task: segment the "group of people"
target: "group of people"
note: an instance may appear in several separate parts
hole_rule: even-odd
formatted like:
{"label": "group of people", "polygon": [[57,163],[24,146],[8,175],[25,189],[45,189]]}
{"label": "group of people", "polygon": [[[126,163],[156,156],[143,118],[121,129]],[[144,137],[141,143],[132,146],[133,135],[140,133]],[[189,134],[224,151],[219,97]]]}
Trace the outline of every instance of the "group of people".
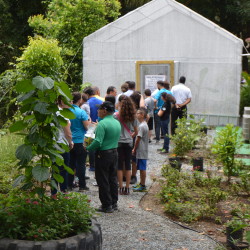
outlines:
{"label": "group of people", "polygon": [[[130,195],[130,183],[134,192],[146,192],[146,174],[148,154],[148,145],[151,141],[153,127],[155,127],[156,142],[160,142],[160,131],[162,131],[164,138],[163,148],[159,151],[162,153],[167,153],[169,149],[168,125],[172,111],[172,134],[176,128],[174,119],[185,115],[186,106],[191,100],[191,91],[185,85],[185,77],[180,77],[180,84],[175,86],[170,90],[170,84],[166,81],[157,81],[157,90],[152,93],[148,88],[144,92],[144,96],[138,91],[135,90],[135,82],[128,81],[121,85],[121,92],[119,95],[116,88],[112,86],[108,87],[105,98],[100,97],[100,92],[98,87],[89,87],[84,89],[83,93],[75,92],[73,94],[72,107],[68,107],[61,101],[58,102],[60,108],[69,108],[75,115],[75,119],[67,120],[67,125],[61,129],[61,132],[57,142],[63,142],[69,145],[71,151],[63,154],[64,161],[75,173],[79,180],[79,191],[84,191],[89,189],[86,184],[86,159],[89,154],[90,171],[95,171],[95,176],[99,191],[99,196],[102,206],[97,210],[107,213],[111,213],[118,208],[117,203],[118,199],[118,195]],[[65,181],[59,185],[62,192],[73,189],[74,175],[69,174],[61,167],[61,174]],[[91,124],[96,126],[95,131],[95,137],[89,146],[84,143],[84,137],[88,129]],[[136,171],[140,170],[140,181],[137,183]]]}

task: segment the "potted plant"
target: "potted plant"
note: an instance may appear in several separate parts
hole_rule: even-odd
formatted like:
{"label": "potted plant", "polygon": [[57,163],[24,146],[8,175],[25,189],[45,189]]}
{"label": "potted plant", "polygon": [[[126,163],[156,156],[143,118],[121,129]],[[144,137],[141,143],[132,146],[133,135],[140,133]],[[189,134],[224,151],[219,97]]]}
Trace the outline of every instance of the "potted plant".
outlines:
{"label": "potted plant", "polygon": [[237,248],[237,245],[242,245],[244,248],[244,245],[242,241],[243,237],[243,233],[245,225],[244,221],[238,217],[233,217],[231,220],[226,223],[226,229],[227,245],[234,249],[245,249],[243,248]]}
{"label": "potted plant", "polygon": [[[17,83],[15,90],[20,94],[18,98],[21,113],[20,120],[14,123],[10,128],[11,132],[21,132],[24,136],[24,143],[17,148],[16,153],[20,174],[14,182],[14,187],[21,187],[18,191],[5,195],[0,198],[0,222],[1,226],[0,233],[0,245],[8,249],[14,245],[16,249],[35,249],[39,248],[46,249],[56,249],[58,248],[67,249],[73,244],[78,249],[101,249],[102,240],[100,228],[93,219],[94,213],[94,209],[90,207],[87,196],[80,194],[73,194],[52,196],[48,195],[48,187],[58,189],[55,180],[60,183],[64,181],[60,173],[58,166],[63,166],[69,174],[73,174],[72,170],[64,164],[64,160],[60,154],[70,149],[65,144],[57,143],[56,139],[58,135],[58,128],[65,125],[65,117],[69,119],[74,117],[73,113],[67,109],[59,110],[56,101],[59,95],[65,103],[70,104],[71,95],[68,86],[62,82],[57,82],[48,77],[37,76],[30,80],[23,80]],[[61,116],[57,115],[59,111]]]}
{"label": "potted plant", "polygon": [[178,157],[174,154],[172,154],[172,156],[171,154],[169,158],[168,158],[170,166],[173,168],[174,168],[180,171],[181,169],[182,163],[180,159],[180,157]]}

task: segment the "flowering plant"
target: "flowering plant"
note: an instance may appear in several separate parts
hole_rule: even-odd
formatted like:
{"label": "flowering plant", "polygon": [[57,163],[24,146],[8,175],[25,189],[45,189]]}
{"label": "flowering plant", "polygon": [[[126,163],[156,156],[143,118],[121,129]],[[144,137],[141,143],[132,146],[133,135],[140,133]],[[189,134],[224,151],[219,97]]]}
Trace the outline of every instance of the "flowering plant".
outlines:
{"label": "flowering plant", "polygon": [[50,197],[44,196],[42,201],[37,195],[33,196],[30,194],[19,194],[12,192],[12,193],[0,195],[0,238],[10,238],[22,240],[30,240],[39,241],[65,238],[76,235],[78,233],[86,232],[90,231],[91,223],[91,219],[94,213],[94,209],[90,207],[90,202],[85,194],[73,193],[65,195],[59,193],[55,196]]}

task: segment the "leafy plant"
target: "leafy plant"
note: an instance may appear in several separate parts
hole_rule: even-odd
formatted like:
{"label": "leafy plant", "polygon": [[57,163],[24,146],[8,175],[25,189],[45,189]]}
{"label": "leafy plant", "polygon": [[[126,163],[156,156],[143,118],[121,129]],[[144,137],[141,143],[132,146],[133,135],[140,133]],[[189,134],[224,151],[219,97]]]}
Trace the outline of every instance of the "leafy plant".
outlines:
{"label": "leafy plant", "polygon": [[37,36],[33,38],[29,37],[29,45],[25,48],[23,53],[21,57],[17,59],[18,63],[17,68],[23,75],[24,73],[24,78],[31,78],[36,76],[40,74],[44,74],[58,80],[60,76],[62,64],[63,64],[62,58],[60,54],[62,49],[58,45],[58,41],[51,39],[46,39],[40,36]]}
{"label": "leafy plant", "polygon": [[242,140],[241,136],[239,132],[239,127],[234,127],[234,125],[230,124],[227,125],[222,129],[218,132],[216,137],[212,146],[212,152],[217,155],[216,156],[217,159],[223,166],[224,171],[227,176],[228,180],[229,184],[232,176],[236,173],[238,168],[238,164],[235,160],[235,154],[242,144]]}
{"label": "leafy plant", "polygon": [[242,76],[246,81],[241,87],[240,98],[240,114],[243,115],[244,109],[244,107],[249,107],[250,105],[250,77],[248,73],[244,72],[243,71]]}
{"label": "leafy plant", "polygon": [[0,238],[9,238],[23,240],[23,239],[37,241],[59,239],[73,236],[77,233],[88,232],[91,226],[91,219],[94,213],[94,209],[90,207],[89,201],[86,195],[75,193],[68,194],[67,196],[59,193],[55,196],[51,197],[44,196],[43,200],[29,194],[25,194],[18,192],[12,192],[5,195],[0,195]]}
{"label": "leafy plant", "polygon": [[177,126],[175,135],[171,136],[171,142],[172,142],[174,146],[173,153],[177,155],[178,156],[183,156],[193,148],[196,142],[198,142],[201,138],[205,136],[205,135],[201,130],[202,126],[201,126],[204,120],[203,119],[199,120],[194,120],[194,116],[190,115],[188,120],[184,116],[182,119],[178,119],[177,122]]}
{"label": "leafy plant", "polygon": [[[71,119],[75,118],[74,114],[68,109],[59,110],[56,102],[59,96],[62,96],[64,102],[69,104],[68,102],[72,97],[68,87],[64,82],[57,82],[48,77],[37,76],[30,80],[25,80],[19,81],[15,87],[15,90],[20,93],[18,99],[17,99],[20,105],[21,119],[13,124],[10,128],[11,132],[23,131],[25,135],[24,144],[20,145],[16,151],[16,156],[18,160],[19,169],[24,169],[24,174],[22,174],[16,179],[14,184],[17,185],[24,182],[23,189],[32,189],[41,196],[43,196],[45,192],[45,188],[48,183],[55,188],[57,188],[54,181],[50,181],[51,175],[59,183],[63,182],[63,177],[60,176],[58,166],[63,166],[69,173],[73,174],[72,170],[64,164],[64,160],[60,153],[67,151],[68,147],[63,144],[59,144],[55,141],[58,136],[58,128],[67,124],[66,120],[63,117]],[[63,116],[57,116],[58,111]]]}

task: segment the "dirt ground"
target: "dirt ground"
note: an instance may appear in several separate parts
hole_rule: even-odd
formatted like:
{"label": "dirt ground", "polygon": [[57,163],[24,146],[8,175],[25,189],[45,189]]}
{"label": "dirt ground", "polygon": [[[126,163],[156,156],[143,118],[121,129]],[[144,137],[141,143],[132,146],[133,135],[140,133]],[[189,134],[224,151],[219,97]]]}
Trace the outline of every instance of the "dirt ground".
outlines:
{"label": "dirt ground", "polygon": [[[151,187],[149,191],[142,199],[140,203],[140,206],[145,210],[154,213],[163,217],[166,217],[182,225],[193,229],[200,232],[202,234],[206,234],[210,236],[210,237],[223,244],[224,245],[226,245],[226,237],[223,231],[224,230],[224,226],[222,225],[216,224],[212,221],[201,221],[189,224],[183,223],[184,222],[179,222],[178,219],[172,216],[167,215],[164,211],[164,204],[162,204],[158,195],[157,195],[160,191],[161,187],[159,183],[159,182],[156,181]],[[230,217],[232,216],[226,214],[230,212],[228,210],[227,212],[226,204],[221,204],[225,213],[224,216],[226,219],[226,216]]]}

